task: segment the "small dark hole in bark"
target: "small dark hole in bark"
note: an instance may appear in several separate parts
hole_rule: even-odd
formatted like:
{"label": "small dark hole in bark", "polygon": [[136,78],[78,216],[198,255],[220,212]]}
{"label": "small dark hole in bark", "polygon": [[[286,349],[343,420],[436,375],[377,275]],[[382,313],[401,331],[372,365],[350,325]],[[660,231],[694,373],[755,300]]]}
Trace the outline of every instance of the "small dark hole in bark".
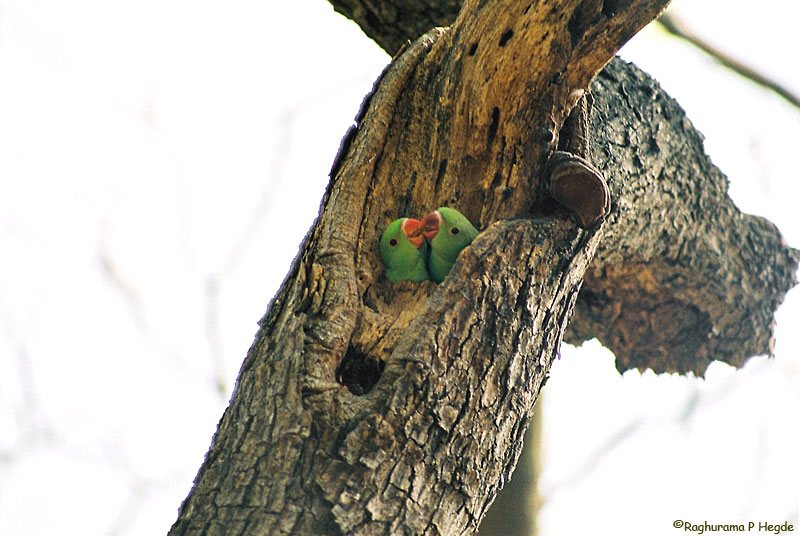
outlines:
{"label": "small dark hole in bark", "polygon": [[499,125],[500,111],[498,107],[494,107],[492,111],[491,120],[488,131],[488,142],[491,143],[497,134],[497,130]]}
{"label": "small dark hole in bark", "polygon": [[571,47],[574,48],[582,37],[584,30],[583,22],[580,10],[576,10],[572,15],[568,23],[568,30],[570,37]]}
{"label": "small dark hole in bark", "polygon": [[472,56],[476,53],[478,47],[478,43],[476,42],[474,43],[472,43],[469,49],[468,53],[471,57]]}
{"label": "small dark hole in bark", "polygon": [[607,0],[603,2],[601,10],[602,14],[607,17],[611,17],[615,15],[618,9],[618,5],[619,1],[617,0]]}
{"label": "small dark hole in bark", "polygon": [[438,191],[440,187],[443,178],[446,172],[448,163],[448,159],[445,158],[440,161],[440,164],[438,169],[436,178],[435,182],[434,191]]}
{"label": "small dark hole in bark", "polygon": [[507,29],[502,35],[499,41],[499,45],[500,47],[504,47],[507,43],[513,36],[513,30],[509,29]]}
{"label": "small dark hole in bark", "polygon": [[335,372],[336,380],[345,387],[352,393],[359,396],[369,393],[379,379],[385,366],[384,362],[373,358],[361,352],[350,345]]}

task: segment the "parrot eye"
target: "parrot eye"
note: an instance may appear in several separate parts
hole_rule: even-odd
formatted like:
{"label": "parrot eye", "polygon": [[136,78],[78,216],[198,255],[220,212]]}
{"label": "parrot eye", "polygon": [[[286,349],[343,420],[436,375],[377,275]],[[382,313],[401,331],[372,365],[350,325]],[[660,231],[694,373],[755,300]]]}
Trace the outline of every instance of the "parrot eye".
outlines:
{"label": "parrot eye", "polygon": [[397,241],[396,239],[392,238],[389,242],[390,246],[396,246],[398,242]]}
{"label": "parrot eye", "polygon": [[456,235],[460,233],[460,229],[457,227],[452,227],[450,231],[452,233],[450,234]]}

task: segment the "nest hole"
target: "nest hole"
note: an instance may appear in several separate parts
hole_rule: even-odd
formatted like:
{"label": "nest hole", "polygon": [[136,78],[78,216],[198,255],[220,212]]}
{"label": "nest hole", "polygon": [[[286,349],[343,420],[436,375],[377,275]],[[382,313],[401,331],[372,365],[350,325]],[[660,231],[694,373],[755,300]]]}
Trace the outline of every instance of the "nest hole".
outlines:
{"label": "nest hole", "polygon": [[379,379],[385,367],[385,362],[376,359],[360,351],[350,344],[341,362],[336,370],[336,380],[353,394],[359,396],[364,395],[370,392]]}

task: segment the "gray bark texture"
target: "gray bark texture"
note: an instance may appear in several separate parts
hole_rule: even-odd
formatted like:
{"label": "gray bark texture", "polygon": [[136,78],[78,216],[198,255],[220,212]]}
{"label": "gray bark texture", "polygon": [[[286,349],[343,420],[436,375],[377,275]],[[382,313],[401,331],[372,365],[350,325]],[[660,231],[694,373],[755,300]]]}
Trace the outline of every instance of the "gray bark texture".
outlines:
{"label": "gray bark texture", "polygon": [[592,88],[595,100],[590,131],[592,159],[609,180],[614,205],[603,240],[587,274],[566,339],[573,344],[595,337],[614,352],[618,370],[651,368],[657,372],[693,372],[700,377],[713,359],[740,367],[748,357],[773,353],[773,314],[795,280],[799,252],[785,245],[777,228],[766,219],[741,213],[727,195],[727,179],[704,154],[702,140],[674,99],[669,98],[653,80],[632,65],[615,58],[594,80]]}
{"label": "gray bark texture", "polygon": [[[400,51],[377,83],[342,143],[319,214],[279,292],[272,301],[242,367],[233,396],[171,534],[325,535],[472,534],[517,461],[532,407],[565,335],[575,342],[596,336],[616,352],[619,367],[702,373],[712,358],[739,364],[750,355],[769,351],[772,313],[792,284],[798,257],[769,222],[740,214],[726,196],[726,181],[703,154],[700,139],[680,109],[644,74],[616,59],[595,78],[620,46],[665,7],[667,0],[531,2],[479,0],[466,2],[450,29],[433,29]],[[442,205],[460,209],[481,231],[442,283],[390,283],[385,278],[376,243],[384,227],[396,217],[421,215]],[[550,154],[570,144],[561,139],[561,126],[594,80],[588,155],[606,177],[612,195],[611,215],[584,231],[572,214],[551,199],[543,171]]]}

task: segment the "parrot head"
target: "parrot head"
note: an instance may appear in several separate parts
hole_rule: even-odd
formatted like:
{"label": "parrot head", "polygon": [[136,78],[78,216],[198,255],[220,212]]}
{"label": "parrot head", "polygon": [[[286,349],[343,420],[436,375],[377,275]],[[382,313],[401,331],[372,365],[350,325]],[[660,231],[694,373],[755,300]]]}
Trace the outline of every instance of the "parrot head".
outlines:
{"label": "parrot head", "polygon": [[387,278],[394,282],[402,280],[408,280],[417,282],[429,279],[424,259],[427,252],[427,244],[423,247],[425,240],[423,235],[420,221],[412,218],[400,218],[390,223],[382,234],[379,243],[379,250],[386,268]]}
{"label": "parrot head", "polygon": [[447,207],[441,207],[426,215],[421,222],[423,236],[429,240],[434,248],[439,247],[456,254],[475,238],[478,232],[465,216],[458,211]]}
{"label": "parrot head", "polygon": [[441,206],[439,209],[429,213],[421,221],[422,234],[430,244],[430,253],[428,259],[428,270],[431,279],[436,282],[441,282],[451,269],[460,251],[470,244],[477,235],[478,231],[465,216],[455,209]]}

